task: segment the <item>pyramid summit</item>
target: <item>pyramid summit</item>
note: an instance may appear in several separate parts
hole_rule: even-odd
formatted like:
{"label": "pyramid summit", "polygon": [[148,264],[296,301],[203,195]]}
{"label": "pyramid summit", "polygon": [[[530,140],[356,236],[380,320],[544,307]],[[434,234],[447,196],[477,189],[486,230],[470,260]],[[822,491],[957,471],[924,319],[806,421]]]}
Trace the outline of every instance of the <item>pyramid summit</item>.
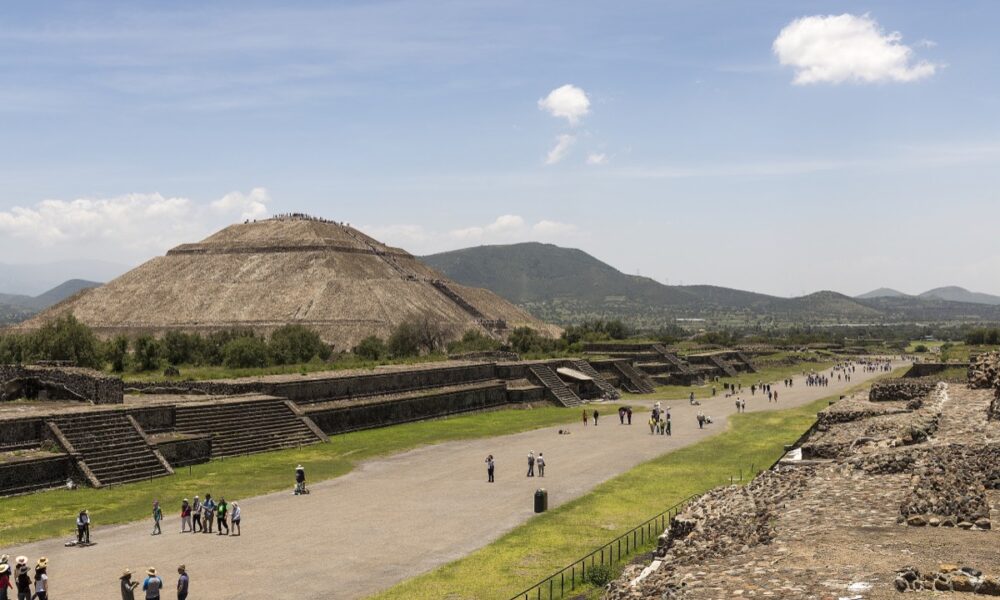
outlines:
{"label": "pyramid summit", "polygon": [[529,326],[551,336],[560,330],[538,320],[490,291],[455,284],[402,249],[390,247],[344,224],[297,214],[231,225],[197,243],[181,244],[100,287],[83,291],[17,327],[22,330],[35,329],[52,317],[70,312],[102,337],[148,333],[158,335],[171,331],[205,332],[242,327],[265,334],[290,323],[310,327],[338,349],[345,351],[370,334],[386,338],[398,324],[412,318],[427,318],[442,325],[457,336],[472,328],[498,333],[520,326]]}

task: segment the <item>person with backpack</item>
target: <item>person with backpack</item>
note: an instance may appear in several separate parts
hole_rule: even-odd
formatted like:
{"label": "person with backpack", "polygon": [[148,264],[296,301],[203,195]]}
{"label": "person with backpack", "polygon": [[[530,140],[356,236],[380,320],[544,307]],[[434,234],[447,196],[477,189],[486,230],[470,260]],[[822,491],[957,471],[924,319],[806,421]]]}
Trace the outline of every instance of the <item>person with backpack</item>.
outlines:
{"label": "person with backpack", "polygon": [[212,499],[211,494],[206,494],[206,498],[202,505],[204,518],[203,533],[212,533],[212,526],[215,514],[216,504]]}
{"label": "person with backpack", "polygon": [[145,593],[146,600],[160,600],[160,591],[163,586],[163,580],[156,574],[156,570],[153,566],[147,569],[147,576],[143,583],[142,588]]}

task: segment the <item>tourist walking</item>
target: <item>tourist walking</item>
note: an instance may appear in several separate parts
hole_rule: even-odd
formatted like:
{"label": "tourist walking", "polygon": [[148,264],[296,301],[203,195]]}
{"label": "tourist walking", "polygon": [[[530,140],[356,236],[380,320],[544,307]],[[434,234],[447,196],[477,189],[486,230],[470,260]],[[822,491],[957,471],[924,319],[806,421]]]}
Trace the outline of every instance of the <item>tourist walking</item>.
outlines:
{"label": "tourist walking", "polygon": [[157,535],[161,534],[161,529],[160,522],[162,519],[162,511],[159,505],[158,500],[154,500],[152,511],[152,515],[154,522],[154,526],[151,535]]}
{"label": "tourist walking", "polygon": [[632,421],[632,411],[631,407],[627,407],[626,412],[628,425],[631,425]]}
{"label": "tourist walking", "polygon": [[29,569],[27,564],[28,560],[26,556],[18,556],[15,565],[16,565],[15,584],[17,592],[17,600],[31,600],[32,593],[31,588],[31,579],[29,575]]}
{"label": "tourist walking", "polygon": [[193,520],[192,532],[198,532],[203,530],[202,523],[202,505],[198,495],[194,496],[194,501],[191,507],[191,511]]}
{"label": "tourist walking", "polygon": [[240,526],[241,522],[241,509],[238,503],[234,501],[232,504],[231,523],[232,523],[233,533],[234,536],[239,536],[241,532]]}
{"label": "tourist walking", "polygon": [[740,402],[740,412],[745,413],[746,403],[745,399],[741,399]]}
{"label": "tourist walking", "polygon": [[47,558],[41,556],[36,564],[34,577],[35,591],[33,598],[37,598],[37,600],[48,600],[48,587],[47,564]]}
{"label": "tourist walking", "polygon": [[77,542],[79,544],[90,544],[90,523],[89,512],[86,510],[81,510],[77,519],[77,535],[78,533]]}
{"label": "tourist walking", "polygon": [[544,477],[545,465],[545,460],[542,453],[540,452],[537,458],[536,463],[538,467],[539,477]]}
{"label": "tourist walking", "polygon": [[598,423],[599,411],[595,409],[593,412],[593,418],[595,427],[596,427]]}
{"label": "tourist walking", "polygon": [[120,587],[122,600],[134,600],[134,589],[139,586],[138,582],[132,580],[132,573],[129,569],[125,569],[123,573],[120,577]]}
{"label": "tourist walking", "polygon": [[160,600],[160,591],[163,586],[163,580],[156,574],[156,570],[153,566],[147,569],[147,576],[143,583],[142,588],[145,593],[146,600]]}
{"label": "tourist walking", "polygon": [[5,561],[0,564],[0,600],[9,600],[9,595],[8,590],[13,588],[10,582],[10,565]]}
{"label": "tourist walking", "polygon": [[182,500],[181,513],[181,533],[188,532],[193,532],[192,521],[192,510],[188,499],[186,498]]}
{"label": "tourist walking", "polygon": [[699,429],[703,429],[703,426],[705,421],[705,417],[703,413],[699,412],[696,417],[698,422],[699,428]]}
{"label": "tourist walking", "polygon": [[669,412],[664,412],[665,421],[664,425],[665,427],[666,435],[671,436],[672,434],[672,425],[671,416]]}
{"label": "tourist walking", "polygon": [[618,412],[621,426],[622,425],[624,425],[625,415],[625,408],[623,407],[619,407]]}
{"label": "tourist walking", "polygon": [[494,483],[495,464],[493,454],[488,455],[485,461],[487,466],[488,478],[488,483]]}
{"label": "tourist walking", "polygon": [[584,426],[587,426],[588,422],[588,417],[587,410],[583,408],[582,414],[583,422]]}
{"label": "tourist walking", "polygon": [[535,457],[533,452],[529,452],[528,459],[527,458],[528,464],[527,477],[534,477]]}
{"label": "tourist walking", "polygon": [[177,571],[179,575],[177,585],[177,600],[186,600],[188,595],[189,585],[189,577],[186,572],[186,568],[183,564],[178,567]]}
{"label": "tourist walking", "polygon": [[[227,521],[228,505],[224,497],[221,498],[217,508],[217,535],[229,535],[229,527]],[[225,528],[225,534],[223,534],[223,528]]]}
{"label": "tourist walking", "polygon": [[212,533],[212,526],[215,514],[216,504],[212,499],[211,494],[206,494],[206,498],[202,505],[204,522],[203,529],[203,533]]}

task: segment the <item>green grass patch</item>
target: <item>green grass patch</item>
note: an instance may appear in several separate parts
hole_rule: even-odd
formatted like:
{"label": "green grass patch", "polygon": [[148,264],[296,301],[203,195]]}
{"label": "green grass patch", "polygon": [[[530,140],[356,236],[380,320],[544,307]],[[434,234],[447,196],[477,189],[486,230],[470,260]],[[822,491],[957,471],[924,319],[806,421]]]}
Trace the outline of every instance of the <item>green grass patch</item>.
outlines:
{"label": "green grass patch", "polygon": [[[61,535],[69,537],[74,529],[75,516],[82,509],[89,509],[95,526],[130,522],[147,518],[153,499],[158,499],[168,515],[180,507],[181,499],[209,493],[215,498],[224,497],[229,501],[292,488],[295,464],[305,465],[311,483],[345,475],[362,461],[378,456],[400,453],[420,446],[451,441],[505,435],[574,421],[581,417],[578,409],[542,407],[498,410],[420,422],[333,436],[330,443],[216,461],[177,470],[176,475],[103,489],[81,488],[73,491],[57,490],[3,499],[0,503],[0,547]],[[614,414],[618,406],[607,406],[600,410]]]}
{"label": "green grass patch", "polygon": [[691,495],[701,493],[729,481],[732,475],[770,466],[783,452],[783,445],[793,442],[813,424],[818,411],[829,404],[827,398],[793,409],[732,415],[726,432],[642,464],[619,476],[596,487],[591,493],[534,518],[487,546],[464,558],[403,583],[372,597],[377,600],[426,600],[446,598],[450,600],[505,600],[663,510]]}

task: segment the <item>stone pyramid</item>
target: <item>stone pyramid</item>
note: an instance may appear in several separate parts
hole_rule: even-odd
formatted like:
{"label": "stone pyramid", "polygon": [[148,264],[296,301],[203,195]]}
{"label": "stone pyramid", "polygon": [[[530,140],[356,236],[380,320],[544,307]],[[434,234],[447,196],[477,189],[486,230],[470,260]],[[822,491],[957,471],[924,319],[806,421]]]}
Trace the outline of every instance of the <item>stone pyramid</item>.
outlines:
{"label": "stone pyramid", "polygon": [[530,326],[549,336],[559,335],[559,328],[541,322],[488,290],[457,285],[403,250],[386,245],[346,225],[302,215],[291,215],[229,226],[198,243],[180,245],[100,287],[83,291],[17,327],[22,330],[34,329],[53,316],[70,312],[102,337],[148,333],[159,335],[172,330],[205,333],[221,329],[248,328],[265,334],[281,326],[294,323],[310,327],[338,349],[346,350],[370,334],[386,338],[398,324],[412,317],[426,317],[445,326],[457,336],[473,328],[500,336],[517,326]]}

